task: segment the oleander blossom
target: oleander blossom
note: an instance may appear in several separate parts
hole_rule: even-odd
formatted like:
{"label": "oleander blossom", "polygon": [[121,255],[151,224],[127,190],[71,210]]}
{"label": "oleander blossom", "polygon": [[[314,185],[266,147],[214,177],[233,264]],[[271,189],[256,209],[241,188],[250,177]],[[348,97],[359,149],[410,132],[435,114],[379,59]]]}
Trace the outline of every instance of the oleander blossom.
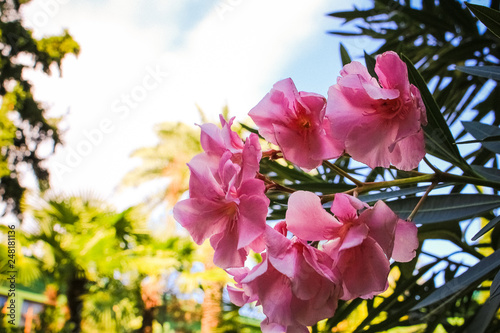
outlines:
{"label": "oleander blossom", "polygon": [[318,94],[306,92],[298,92],[292,80],[288,78],[277,82],[269,93],[250,111],[249,115],[258,127],[261,135],[268,141],[280,147],[285,159],[307,170],[313,169],[320,165],[324,159],[338,158],[343,152],[343,144],[334,139],[330,132],[331,128],[328,120],[325,116],[326,108],[326,99]]}
{"label": "oleander blossom", "polygon": [[335,85],[331,86],[328,92],[328,99],[326,114],[330,121],[332,136],[345,143],[345,151],[354,159],[366,164],[372,168],[379,167],[388,168],[391,164],[402,170],[409,170],[416,168],[425,155],[424,135],[421,126],[427,124],[426,111],[419,90],[413,85],[409,83],[406,65],[395,52],[389,51],[379,55],[376,59],[375,71],[378,76],[378,80],[370,75],[367,69],[360,63],[355,61],[344,66]]}
{"label": "oleander blossom", "polygon": [[383,201],[379,201],[372,207],[352,196],[340,193],[336,194],[331,209],[332,215],[324,210],[318,196],[311,192],[297,191],[290,196],[286,216],[287,228],[298,238],[309,241],[325,241],[321,249],[330,256],[339,272],[343,290],[342,299],[347,300],[353,299],[358,297],[369,298],[386,290],[388,286],[387,280],[390,269],[390,258],[402,262],[410,261],[416,255],[415,251],[418,246],[417,227],[412,223],[401,220]]}
{"label": "oleander blossom", "polygon": [[223,130],[209,126],[202,125],[202,146],[206,151],[195,156],[188,164],[191,173],[189,185],[189,199],[183,200],[176,204],[173,211],[174,217],[190,234],[196,243],[201,244],[208,238],[215,251],[213,263],[222,268],[239,267],[243,266],[250,249],[259,252],[265,250],[262,237],[266,227],[266,218],[269,204],[269,200],[265,194],[265,183],[255,177],[258,170],[261,156],[260,144],[256,135],[252,133],[244,144],[229,128],[232,120],[228,123],[222,122]]}
{"label": "oleander blossom", "polygon": [[312,325],[321,320],[333,316],[342,291],[337,276],[332,269],[333,261],[329,256],[296,237],[290,239],[286,238],[286,228],[283,222],[276,226],[276,230],[268,226],[265,233],[265,238],[267,250],[263,255],[263,261],[252,269],[246,267],[227,270],[234,277],[237,284],[228,287],[229,295],[232,302],[239,306],[255,301],[262,306],[266,318],[261,324],[262,332],[309,332],[307,327]]}

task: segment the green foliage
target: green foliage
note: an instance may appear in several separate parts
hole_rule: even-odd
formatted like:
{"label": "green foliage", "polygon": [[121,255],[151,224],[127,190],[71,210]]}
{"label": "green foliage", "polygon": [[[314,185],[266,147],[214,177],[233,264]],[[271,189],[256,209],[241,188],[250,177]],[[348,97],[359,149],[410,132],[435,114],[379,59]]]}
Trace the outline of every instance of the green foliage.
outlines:
{"label": "green foliage", "polygon": [[[24,27],[20,15],[21,6],[29,1],[0,1],[0,50],[0,95],[2,100],[0,108],[0,148],[1,152],[0,165],[0,199],[7,207],[1,214],[12,212],[20,216],[20,205],[25,189],[20,183],[24,168],[32,171],[39,184],[39,189],[43,191],[48,188],[49,173],[43,165],[43,160],[38,153],[39,147],[42,143],[50,144],[54,147],[61,142],[56,121],[47,118],[44,109],[33,97],[31,84],[23,78],[23,69],[39,68],[50,75],[52,65],[59,70],[63,59],[70,54],[77,55],[80,48],[66,30],[62,35],[49,37],[38,40],[32,37],[32,32]],[[34,60],[30,63],[21,62],[18,57],[22,55],[24,57],[29,56]]]}

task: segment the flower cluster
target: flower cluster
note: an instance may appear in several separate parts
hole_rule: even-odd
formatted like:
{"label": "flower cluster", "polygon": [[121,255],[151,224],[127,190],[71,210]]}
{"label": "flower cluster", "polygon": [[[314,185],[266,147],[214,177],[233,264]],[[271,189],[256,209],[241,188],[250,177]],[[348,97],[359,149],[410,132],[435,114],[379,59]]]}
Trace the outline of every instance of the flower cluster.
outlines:
{"label": "flower cluster", "polygon": [[[264,180],[257,176],[262,155],[258,136],[252,133],[244,141],[231,128],[233,118],[228,122],[221,116],[222,129],[213,124],[201,125],[201,142],[204,152],[194,157],[188,164],[191,172],[189,198],[178,203],[174,208],[174,218],[188,230],[196,243],[200,244],[208,239],[215,250],[214,263],[234,277],[235,285],[228,288],[232,302],[239,305],[255,301],[262,306],[266,319],[261,323],[262,332],[308,332],[307,327],[334,314],[339,299],[370,298],[387,289],[390,260],[406,262],[412,259],[418,246],[417,229],[413,223],[401,220],[384,202],[379,201],[372,207],[353,196],[341,193],[336,194],[329,212],[324,209],[318,196],[312,192],[296,191],[290,195],[285,219],[272,228],[266,224],[269,203]],[[330,88],[327,99],[315,93],[298,92],[291,78],[279,81],[260,103],[249,112],[263,138],[279,147],[284,158],[305,170],[313,170],[325,161],[345,154],[372,167],[393,165],[404,171],[416,168],[425,154],[422,126],[426,124],[425,108],[417,88],[409,83],[406,66],[393,51],[378,56],[375,68],[378,79],[371,77],[366,68],[356,61],[344,66],[336,84]],[[246,267],[245,262],[250,250],[261,253],[263,260],[253,268]]]}

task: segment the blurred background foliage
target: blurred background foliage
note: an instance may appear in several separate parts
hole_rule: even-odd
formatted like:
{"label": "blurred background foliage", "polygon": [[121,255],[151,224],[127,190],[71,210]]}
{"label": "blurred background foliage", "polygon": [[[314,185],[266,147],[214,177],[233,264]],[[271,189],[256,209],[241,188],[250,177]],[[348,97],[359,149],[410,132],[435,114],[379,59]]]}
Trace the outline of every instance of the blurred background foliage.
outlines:
{"label": "blurred background foliage", "polygon": [[[68,33],[37,40],[21,23],[19,9],[25,1],[0,1],[0,93],[2,100],[0,111],[0,190],[3,214],[12,212],[25,219],[16,231],[18,281],[26,295],[39,295],[44,308],[35,316],[26,313],[16,327],[7,324],[5,314],[0,322],[1,332],[259,332],[259,313],[251,307],[240,309],[229,302],[224,286],[229,282],[226,273],[213,266],[210,246],[198,246],[177,227],[170,214],[162,215],[160,223],[151,224],[151,212],[159,208],[169,211],[188,189],[189,173],[185,165],[200,149],[198,128],[180,123],[161,123],[155,128],[159,144],[137,150],[131,155],[141,163],[123,179],[123,187],[138,187],[151,182],[161,185],[143,204],[120,211],[88,194],[70,196],[48,192],[48,175],[36,150],[44,142],[54,147],[61,142],[57,119],[46,119],[43,108],[32,96],[30,84],[22,78],[23,68],[39,68],[47,74],[60,74],[61,61],[69,54],[78,55],[79,47]],[[310,328],[315,332],[500,332],[498,285],[500,231],[497,214],[500,206],[500,175],[496,153],[500,153],[498,72],[499,52],[497,47],[500,22],[499,0],[492,0],[489,7],[472,6],[456,0],[427,0],[415,1],[373,0],[371,7],[329,14],[332,18],[344,21],[344,29],[330,32],[352,39],[369,37],[379,43],[377,49],[351,59],[373,63],[373,56],[390,49],[403,54],[410,69],[410,78],[421,90],[431,119],[426,131],[427,151],[441,178],[414,221],[418,224],[421,244],[416,258],[410,263],[395,263],[391,269],[389,290],[373,299],[341,302],[335,315]],[[331,194],[354,189],[352,182],[334,173],[328,163],[308,174],[286,162],[262,159],[261,172],[274,181],[291,188]],[[407,216],[429,186],[425,183],[380,188],[360,194],[360,198],[370,203],[382,198],[403,216]],[[372,170],[343,156],[333,163],[364,183],[410,179],[415,173],[379,168]],[[271,205],[270,220],[283,219],[289,194],[270,191]],[[8,268],[7,229],[3,226],[0,247],[1,280],[6,282]],[[38,193],[27,193],[19,181],[26,164],[38,181]],[[28,65],[17,62],[19,54],[31,54],[33,62]],[[341,55],[344,62],[351,60],[350,51],[341,46]],[[467,176],[471,185],[447,175]],[[243,124],[239,132],[254,131],[251,126]],[[201,113],[202,122],[210,121]],[[228,117],[227,107],[222,113]]]}

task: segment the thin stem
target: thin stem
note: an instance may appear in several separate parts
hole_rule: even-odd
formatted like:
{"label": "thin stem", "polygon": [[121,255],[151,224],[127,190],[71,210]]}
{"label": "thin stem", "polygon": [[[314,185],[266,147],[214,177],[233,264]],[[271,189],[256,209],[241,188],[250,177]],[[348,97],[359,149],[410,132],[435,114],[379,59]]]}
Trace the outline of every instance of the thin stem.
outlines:
{"label": "thin stem", "polygon": [[424,162],[433,170],[435,174],[440,174],[443,172],[441,171],[434,166],[425,156],[424,158]]}
{"label": "thin stem", "polygon": [[427,189],[423,196],[422,196],[417,204],[409,216],[408,215],[407,221],[412,221],[414,217],[417,213],[420,208],[421,208],[429,194],[434,188],[437,184],[437,182],[433,182]]}
{"label": "thin stem", "polygon": [[353,177],[339,167],[332,163],[326,160],[324,162],[323,160],[323,165],[329,168],[333,171],[337,173],[337,174],[346,178],[352,181],[356,186],[360,187],[364,185],[364,183],[357,179]]}

